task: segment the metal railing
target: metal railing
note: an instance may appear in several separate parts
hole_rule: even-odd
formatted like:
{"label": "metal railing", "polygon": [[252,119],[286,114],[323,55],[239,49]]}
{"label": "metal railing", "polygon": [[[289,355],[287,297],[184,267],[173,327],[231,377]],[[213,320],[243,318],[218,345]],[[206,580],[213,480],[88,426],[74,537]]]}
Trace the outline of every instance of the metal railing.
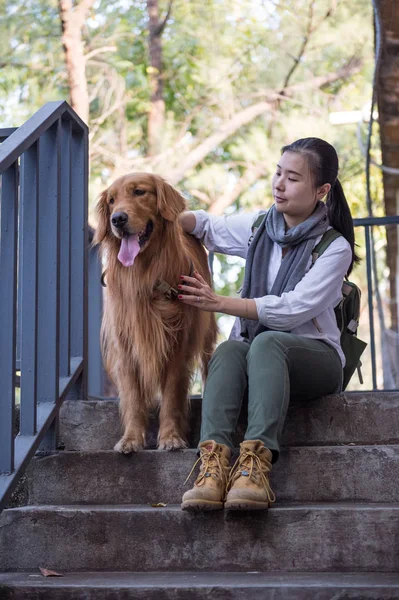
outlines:
{"label": "metal railing", "polygon": [[[399,215],[394,216],[378,217],[370,217],[354,219],[354,224],[355,228],[364,228],[367,287],[367,303],[369,323],[369,338],[368,342],[370,347],[371,363],[372,391],[380,389],[389,389],[389,391],[398,391],[399,383],[396,376],[394,383],[387,388],[384,386],[379,388],[377,384],[376,335],[374,299],[379,303],[379,283],[377,273],[377,262],[373,232],[374,227],[399,226]],[[395,364],[395,370],[399,372],[399,336],[397,331],[396,333],[394,358]],[[384,316],[380,314],[379,319],[380,336],[384,336]],[[392,301],[397,302],[396,296]],[[383,348],[381,353],[384,355]]]}
{"label": "metal railing", "polygon": [[[2,391],[0,402],[0,508],[7,502],[27,464],[37,449],[50,450],[55,449],[59,408],[66,397],[86,398],[87,358],[87,286],[88,128],[66,102],[51,102],[44,106],[19,129],[0,130],[1,219],[0,248],[0,377]],[[15,395],[17,370],[19,370],[20,396],[20,421],[18,436],[16,429],[16,408]]]}

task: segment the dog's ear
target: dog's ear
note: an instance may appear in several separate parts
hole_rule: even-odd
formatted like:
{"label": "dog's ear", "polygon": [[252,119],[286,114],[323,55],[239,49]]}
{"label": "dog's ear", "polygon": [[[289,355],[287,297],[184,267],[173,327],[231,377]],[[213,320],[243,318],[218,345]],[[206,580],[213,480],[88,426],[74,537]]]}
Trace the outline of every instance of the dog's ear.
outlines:
{"label": "dog's ear", "polygon": [[97,204],[96,211],[97,209],[98,223],[97,228],[96,228],[93,240],[93,246],[101,243],[110,231],[110,214],[107,199],[108,190],[104,190],[101,195]]}
{"label": "dog's ear", "polygon": [[156,188],[157,202],[157,209],[163,218],[169,221],[175,221],[180,213],[182,213],[186,208],[186,202],[182,195],[171,185],[159,176],[154,175],[154,179]]}

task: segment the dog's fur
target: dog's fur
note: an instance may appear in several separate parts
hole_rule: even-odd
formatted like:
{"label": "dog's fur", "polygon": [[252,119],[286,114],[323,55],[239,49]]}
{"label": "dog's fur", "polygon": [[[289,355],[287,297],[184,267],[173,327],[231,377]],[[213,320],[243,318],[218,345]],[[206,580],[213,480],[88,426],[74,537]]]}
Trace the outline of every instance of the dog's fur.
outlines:
{"label": "dog's fur", "polygon": [[[118,178],[101,196],[97,207],[99,220],[93,243],[100,243],[106,270],[105,280],[106,286],[102,327],[102,348],[106,370],[118,389],[124,434],[114,449],[125,454],[144,448],[149,411],[160,401],[158,447],[162,449],[175,449],[187,446],[188,418],[188,389],[196,360],[201,362],[203,378],[207,373],[207,366],[216,342],[217,328],[214,314],[184,304],[176,299],[172,300],[153,288],[159,279],[176,288],[182,275],[189,275],[192,265],[210,284],[210,276],[205,249],[198,240],[183,232],[178,215],[185,210],[185,199],[159,176],[142,173],[135,173]],[[153,222],[153,232],[143,245],[132,266],[124,267],[117,258],[121,243],[122,234],[111,222],[112,215],[122,211],[129,215],[125,231],[135,234],[144,230],[149,222]]]}

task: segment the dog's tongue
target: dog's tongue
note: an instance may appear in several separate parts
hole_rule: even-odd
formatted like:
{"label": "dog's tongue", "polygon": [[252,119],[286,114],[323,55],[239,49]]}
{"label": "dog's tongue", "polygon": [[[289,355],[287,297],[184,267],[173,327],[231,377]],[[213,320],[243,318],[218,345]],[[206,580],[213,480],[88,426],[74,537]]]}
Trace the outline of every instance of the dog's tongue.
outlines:
{"label": "dog's tongue", "polygon": [[126,267],[132,266],[136,257],[140,250],[138,239],[138,235],[131,235],[125,234],[122,239],[120,249],[118,255],[118,260]]}

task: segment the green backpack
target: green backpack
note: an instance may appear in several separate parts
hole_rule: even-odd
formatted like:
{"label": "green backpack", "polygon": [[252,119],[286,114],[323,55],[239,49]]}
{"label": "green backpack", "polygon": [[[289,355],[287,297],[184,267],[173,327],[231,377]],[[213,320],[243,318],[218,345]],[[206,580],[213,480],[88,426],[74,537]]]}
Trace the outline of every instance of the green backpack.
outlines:
{"label": "green backpack", "polygon": [[[338,327],[341,333],[340,344],[346,359],[343,375],[343,384],[342,389],[345,390],[355,370],[357,369],[360,383],[363,383],[360,367],[361,363],[360,358],[365,349],[367,344],[357,337],[357,331],[359,323],[361,296],[361,292],[357,285],[345,279],[342,286],[342,299],[335,308],[335,313]],[[329,229],[325,233],[320,241],[314,249],[312,255],[312,264],[316,263],[315,262],[334,240],[341,236],[339,232],[333,229]]]}

